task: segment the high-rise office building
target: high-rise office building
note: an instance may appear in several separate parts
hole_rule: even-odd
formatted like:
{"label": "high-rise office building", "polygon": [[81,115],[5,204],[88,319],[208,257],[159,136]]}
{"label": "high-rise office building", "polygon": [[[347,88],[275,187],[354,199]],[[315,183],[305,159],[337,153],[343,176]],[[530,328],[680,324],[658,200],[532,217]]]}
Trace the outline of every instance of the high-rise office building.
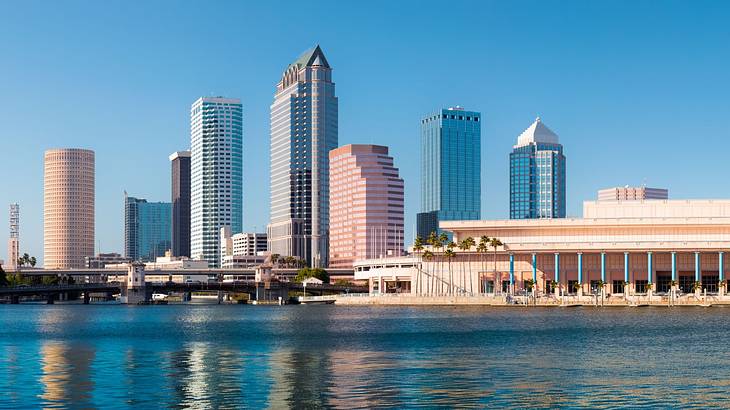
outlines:
{"label": "high-rise office building", "polygon": [[566,188],[565,157],[563,153],[563,147],[559,142],[558,136],[546,126],[537,118],[520,136],[510,155],[510,219],[563,218],[566,213]]}
{"label": "high-rise office building", "polygon": [[148,202],[144,199],[130,197],[125,192],[125,225],[124,234],[125,256],[135,261],[155,261],[156,257],[163,256],[171,247],[171,240],[172,204],[164,202]]}
{"label": "high-rise office building", "polygon": [[172,219],[172,256],[190,256],[190,232],[191,178],[190,171],[191,155],[190,151],[179,151],[170,155],[172,180],[171,185]]}
{"label": "high-rise office building", "polygon": [[438,232],[439,221],[454,220],[480,220],[481,199],[481,113],[467,110],[457,106],[449,109],[442,109],[424,117],[421,122],[421,211],[417,216],[417,235],[425,239],[432,232]]}
{"label": "high-rise office building", "polygon": [[44,155],[44,269],[83,268],[86,256],[94,256],[95,225],[95,153],[89,149],[55,149],[47,150]]}
{"label": "high-rise office building", "polygon": [[205,259],[211,267],[219,267],[220,260],[219,249],[219,232],[221,227],[228,226],[235,232],[241,232],[243,223],[243,121],[242,106],[239,99],[216,97],[202,97],[193,103],[191,109],[191,189],[190,256],[195,259]]}
{"label": "high-rise office building", "polygon": [[272,253],[304,259],[312,266],[327,266],[329,215],[329,151],[338,146],[338,100],[335,94],[335,85],[332,81],[332,70],[319,46],[303,54],[285,70],[278,84],[271,110],[271,219],[267,229],[269,249]]}
{"label": "high-rise office building", "polygon": [[9,227],[8,254],[8,260],[6,268],[10,271],[15,271],[18,266],[18,261],[20,256],[19,245],[19,204],[10,204],[9,215]]}
{"label": "high-rise office building", "polygon": [[401,255],[403,251],[404,213],[404,182],[394,164],[393,158],[388,155],[388,147],[375,145],[347,145],[330,151],[330,237],[329,266],[335,268],[351,268],[355,260]]}
{"label": "high-rise office building", "polygon": [[643,186],[637,187],[623,186],[625,187],[618,187],[602,189],[598,191],[598,201],[605,201],[638,200],[646,200],[655,199],[664,200],[668,199],[668,189],[658,188],[651,188]]}

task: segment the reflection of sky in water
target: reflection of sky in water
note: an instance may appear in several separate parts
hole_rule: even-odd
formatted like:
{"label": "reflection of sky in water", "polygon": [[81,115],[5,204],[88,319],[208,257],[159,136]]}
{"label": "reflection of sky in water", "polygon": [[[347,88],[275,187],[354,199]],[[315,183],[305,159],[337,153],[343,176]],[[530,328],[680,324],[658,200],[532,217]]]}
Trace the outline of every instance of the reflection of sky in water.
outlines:
{"label": "reflection of sky in water", "polygon": [[313,306],[265,307],[239,306],[0,306],[0,407],[142,408],[309,407],[364,408],[417,406],[504,407],[612,407],[616,406],[683,407],[729,406],[730,364],[724,337],[730,309],[566,309],[404,308]]}

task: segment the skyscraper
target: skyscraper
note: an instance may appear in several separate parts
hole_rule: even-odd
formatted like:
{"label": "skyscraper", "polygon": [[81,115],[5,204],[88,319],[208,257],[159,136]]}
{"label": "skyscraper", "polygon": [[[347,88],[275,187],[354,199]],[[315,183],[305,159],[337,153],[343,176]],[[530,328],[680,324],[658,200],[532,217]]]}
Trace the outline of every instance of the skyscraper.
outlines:
{"label": "skyscraper", "polygon": [[89,149],[53,149],[45,151],[44,160],[44,269],[84,268],[85,256],[94,256],[95,220],[95,153]]}
{"label": "skyscraper", "polygon": [[347,145],[330,151],[330,237],[329,266],[335,268],[351,268],[355,260],[401,255],[403,250],[404,206],[404,182],[394,165],[393,158],[388,155],[388,147],[375,145]]}
{"label": "skyscraper", "polygon": [[190,227],[191,185],[190,151],[179,151],[170,155],[172,181],[171,185],[172,219],[172,256],[190,256]]}
{"label": "skyscraper", "polygon": [[191,109],[191,216],[190,231],[191,243],[190,256],[196,259],[201,258],[207,261],[211,267],[219,267],[219,229],[224,226],[229,226],[233,232],[242,232],[243,218],[243,118],[241,100],[219,97],[202,97],[193,103]]}
{"label": "skyscraper", "polygon": [[566,179],[565,168],[565,156],[557,135],[541,122],[539,116],[533,124],[521,134],[510,156],[510,219],[563,218],[566,212],[565,201],[565,183]]}
{"label": "skyscraper", "polygon": [[10,271],[15,271],[18,266],[18,260],[20,256],[19,245],[19,204],[10,204],[9,215],[9,227],[8,254],[7,269]]}
{"label": "skyscraper", "polygon": [[172,204],[163,202],[148,202],[144,199],[129,197],[125,192],[125,224],[124,234],[125,256],[135,261],[155,261],[156,257],[164,256],[166,251],[171,248],[171,238]]}
{"label": "skyscraper", "polygon": [[466,111],[459,106],[447,109],[442,109],[423,118],[421,122],[422,141],[421,146],[421,212],[417,216],[417,235],[425,239],[432,232],[438,232],[439,221],[454,220],[476,220],[480,219],[481,201],[481,113],[472,111]]}
{"label": "skyscraper", "polygon": [[269,249],[272,253],[303,258],[312,266],[327,266],[329,218],[329,151],[338,146],[338,101],[335,95],[335,85],[332,81],[332,70],[319,45],[303,54],[285,70],[278,84],[271,110],[271,221],[267,228]]}

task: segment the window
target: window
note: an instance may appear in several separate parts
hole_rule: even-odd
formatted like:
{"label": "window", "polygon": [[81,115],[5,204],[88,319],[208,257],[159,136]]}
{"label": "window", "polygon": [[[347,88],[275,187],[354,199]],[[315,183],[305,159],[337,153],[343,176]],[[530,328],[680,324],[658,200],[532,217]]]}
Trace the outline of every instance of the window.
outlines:
{"label": "window", "polygon": [[624,293],[624,281],[622,280],[614,280],[612,283],[612,293],[616,294],[617,293]]}
{"label": "window", "polygon": [[567,290],[568,294],[573,295],[577,293],[576,286],[578,282],[577,280],[568,280],[568,288]]}
{"label": "window", "polygon": [[636,280],[635,283],[635,292],[638,293],[646,293],[647,291],[648,280]]}

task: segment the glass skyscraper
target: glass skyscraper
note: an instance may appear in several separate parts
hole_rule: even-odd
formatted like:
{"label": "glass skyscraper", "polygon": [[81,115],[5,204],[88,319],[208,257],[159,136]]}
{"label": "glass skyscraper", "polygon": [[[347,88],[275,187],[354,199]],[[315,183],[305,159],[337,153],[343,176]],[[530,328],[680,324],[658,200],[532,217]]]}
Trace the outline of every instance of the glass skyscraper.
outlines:
{"label": "glass skyscraper", "polygon": [[171,238],[172,204],[163,202],[152,203],[142,199],[127,196],[125,192],[125,227],[124,232],[125,256],[133,260],[154,261],[157,256],[164,256],[166,251],[171,249]]}
{"label": "glass skyscraper", "polygon": [[190,226],[191,258],[206,260],[210,267],[219,267],[220,260],[219,237],[220,227],[229,226],[232,232],[241,232],[243,223],[243,124],[242,105],[239,99],[216,97],[203,97],[193,103],[191,109],[191,219]]}
{"label": "glass skyscraper", "polygon": [[421,211],[417,216],[417,234],[425,239],[432,232],[438,232],[438,221],[453,220],[480,220],[481,200],[481,113],[467,110],[457,106],[449,109],[442,109],[423,118],[421,122]]}
{"label": "glass skyscraper", "polygon": [[285,70],[277,87],[271,110],[271,131],[270,164],[271,168],[270,205],[271,220],[267,228],[269,250],[275,254],[298,257],[305,260],[311,266],[326,267],[328,263],[329,199],[329,152],[338,146],[338,100],[335,94],[335,85],[332,81],[332,70],[319,45],[303,54]]}
{"label": "glass skyscraper", "polygon": [[566,179],[565,166],[565,156],[557,135],[546,126],[537,118],[533,124],[518,137],[518,141],[510,155],[510,219],[563,218],[566,212],[565,199],[565,183]]}

